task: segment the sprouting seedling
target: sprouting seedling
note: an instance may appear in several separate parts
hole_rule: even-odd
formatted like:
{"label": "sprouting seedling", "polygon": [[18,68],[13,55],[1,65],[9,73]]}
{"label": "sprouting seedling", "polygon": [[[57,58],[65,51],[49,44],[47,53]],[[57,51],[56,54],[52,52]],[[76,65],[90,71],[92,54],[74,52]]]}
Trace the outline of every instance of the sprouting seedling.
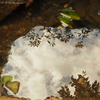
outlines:
{"label": "sprouting seedling", "polygon": [[66,27],[67,26],[70,28],[72,28],[73,23],[71,18],[65,17],[61,17],[63,16],[59,17],[59,19],[62,24],[62,25]]}
{"label": "sprouting seedling", "polygon": [[59,19],[63,26],[66,27],[72,28],[73,22],[71,21],[76,20],[81,20],[80,15],[74,10],[67,9],[63,10],[59,11],[59,12],[61,16],[60,18],[59,16]]}
{"label": "sprouting seedling", "polygon": [[5,86],[11,90],[14,94],[18,93],[19,88],[20,84],[21,83],[17,81],[13,81],[12,82],[13,78],[12,76],[2,76],[0,79],[0,83],[4,84]]}
{"label": "sprouting seedling", "polygon": [[74,10],[67,9],[66,11],[66,9],[64,10],[59,11],[62,16],[71,18],[72,19],[77,20],[81,20],[80,15]]}

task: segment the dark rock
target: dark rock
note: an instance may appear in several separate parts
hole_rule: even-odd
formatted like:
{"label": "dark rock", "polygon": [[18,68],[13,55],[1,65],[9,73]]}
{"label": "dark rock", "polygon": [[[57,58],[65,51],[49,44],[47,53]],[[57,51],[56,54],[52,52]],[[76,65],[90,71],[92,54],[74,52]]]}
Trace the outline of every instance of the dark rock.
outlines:
{"label": "dark rock", "polygon": [[0,0],[0,4],[22,4],[26,2],[26,0]]}
{"label": "dark rock", "polygon": [[[79,13],[82,19],[81,21],[77,21],[76,23],[78,23],[80,27],[85,26],[89,28],[100,28],[100,5],[99,7],[100,1],[98,0],[69,0],[65,1],[67,0],[53,0],[49,1],[45,0],[40,1],[36,0],[36,1],[34,0],[34,4],[29,8],[29,11],[27,8],[27,14],[26,11],[25,6],[23,9],[25,9],[21,13],[21,8],[20,10],[20,14],[18,10],[17,14],[13,14],[11,15],[15,17],[13,18],[11,17],[12,19],[8,19],[3,26],[7,25],[7,23],[9,28],[9,24],[12,24],[13,28],[14,28],[18,31],[20,29],[19,25],[16,24],[18,24],[23,23],[24,20],[24,24],[25,25],[30,24],[30,27],[27,31],[32,28],[31,26],[34,25],[42,25],[49,26],[58,25],[59,23],[59,19],[58,21],[57,16],[59,16],[60,15],[56,12],[60,9],[65,9],[63,8],[65,4],[69,1],[69,6],[71,7]],[[20,4],[21,3],[24,3],[28,0],[18,0],[15,2],[16,1],[16,0],[4,0],[0,0],[0,3],[2,2],[1,1],[5,2],[6,1],[10,1],[10,2],[12,1],[16,4],[11,4],[7,3],[9,4],[4,3],[4,4],[0,4],[0,16],[0,21],[10,14],[13,10],[14,11]],[[36,19],[35,23],[30,23],[33,21],[32,17],[36,18],[37,20]],[[42,19],[40,20],[37,19],[38,18],[36,17],[41,16]],[[17,3],[18,1],[19,2],[19,3]],[[25,27],[25,26],[21,26],[24,27]],[[8,21],[10,20],[10,22]],[[52,23],[51,21],[52,19]],[[16,25],[14,25],[15,23]],[[5,33],[5,30],[4,31]]]}
{"label": "dark rock", "polygon": [[80,15],[82,19],[81,23],[85,26],[89,28],[100,28],[100,13],[99,15],[100,11],[100,0],[70,0],[69,3],[69,5],[73,7],[73,9],[77,11]]}
{"label": "dark rock", "polygon": [[19,6],[19,4],[0,4],[0,22],[2,20],[7,16]]}
{"label": "dark rock", "polygon": [[7,96],[8,94],[7,95],[7,90],[4,88],[2,83],[0,83],[0,95],[4,95]]}
{"label": "dark rock", "polygon": [[25,0],[0,0],[0,21],[6,17],[7,16],[13,11],[21,4],[25,3],[27,1]]}
{"label": "dark rock", "polygon": [[[10,54],[11,45],[13,44],[13,40],[14,41],[21,36],[23,36],[27,34],[31,29],[37,25],[48,26],[58,26],[58,24],[61,24],[58,19],[59,13],[56,11],[60,10],[58,9],[64,6],[64,4],[61,5],[56,3],[56,0],[55,1],[54,3],[54,0],[47,1],[45,0],[34,0],[34,2],[29,7],[25,7],[25,4],[19,6],[19,3],[18,5],[14,4],[15,5],[9,4],[1,4],[0,6],[0,21],[1,19],[0,24],[0,55],[2,58],[2,59],[0,58],[1,62],[0,60],[0,68],[5,66],[4,65],[6,62],[7,64],[8,59],[8,55]],[[12,6],[16,6],[15,7],[13,10]],[[10,12],[8,15],[7,13],[10,11]],[[1,12],[1,10],[2,10],[4,11]],[[2,70],[1,71],[2,73]]]}

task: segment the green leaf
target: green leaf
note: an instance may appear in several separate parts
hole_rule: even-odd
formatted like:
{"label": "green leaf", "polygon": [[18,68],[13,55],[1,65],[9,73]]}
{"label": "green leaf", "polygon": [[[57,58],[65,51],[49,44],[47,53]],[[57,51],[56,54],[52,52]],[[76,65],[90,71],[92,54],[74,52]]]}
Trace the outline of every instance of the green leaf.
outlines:
{"label": "green leaf", "polygon": [[10,89],[14,94],[18,93],[19,88],[20,84],[20,82],[16,81],[12,81],[14,82],[10,82],[6,84],[6,87]]}
{"label": "green leaf", "polygon": [[66,9],[68,10],[63,10],[59,11],[62,16],[71,18],[75,20],[81,20],[80,15],[74,10]]}
{"label": "green leaf", "polygon": [[11,76],[3,76],[1,79],[1,83],[4,84],[6,84],[11,81],[13,77]]}
{"label": "green leaf", "polygon": [[68,26],[70,28],[72,28],[72,25],[73,23],[71,19],[67,17],[59,17],[60,22],[64,25],[63,26],[67,27]]}

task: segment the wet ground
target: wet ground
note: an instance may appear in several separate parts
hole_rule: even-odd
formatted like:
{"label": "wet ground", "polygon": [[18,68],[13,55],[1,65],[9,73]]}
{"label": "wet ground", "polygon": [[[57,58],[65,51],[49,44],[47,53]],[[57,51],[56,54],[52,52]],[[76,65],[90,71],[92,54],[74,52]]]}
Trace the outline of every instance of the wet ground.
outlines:
{"label": "wet ground", "polygon": [[58,16],[58,9],[63,8],[64,4],[68,2],[65,2],[64,0],[60,2],[56,1],[53,1],[53,0],[49,2],[45,1],[47,0],[43,1],[36,1],[38,0],[34,1],[34,3],[28,7],[25,7],[25,4],[22,5],[14,12],[8,17],[2,21],[0,23],[0,29],[2,33],[9,32],[9,34],[13,34],[17,33],[22,34],[23,32],[23,34],[28,32],[30,29],[36,25],[50,26],[54,26],[59,23],[57,16]]}
{"label": "wet ground", "polygon": [[[28,34],[17,39],[12,43],[9,55],[8,56],[8,62],[4,65],[5,67],[2,76],[5,75],[11,75],[21,83],[21,86],[18,93],[15,95],[11,92],[9,90],[9,95],[13,95],[15,96],[22,97],[31,98],[32,100],[39,99],[43,100],[45,97],[53,95],[58,97],[57,91],[61,85],[62,85],[69,82],[70,81],[70,77],[73,73],[74,77],[76,74],[81,73],[83,69],[84,70],[86,71],[91,83],[95,80],[99,80],[99,72],[100,74],[99,65],[99,56],[98,58],[99,52],[99,43],[100,45],[99,36],[100,38],[99,32],[100,34],[99,29],[89,30],[86,28],[79,29],[63,30],[65,29],[58,30],[58,28],[46,27],[40,26],[42,27],[36,27],[31,30]],[[70,88],[73,93],[74,89]],[[95,71],[92,70],[95,69]]]}
{"label": "wet ground", "polygon": [[[50,26],[55,26],[56,24],[56,27],[58,23],[60,24],[59,20],[57,18],[58,13],[58,9],[63,8],[64,8],[64,4],[67,3],[63,0],[64,1],[59,1],[53,0],[49,2],[45,1],[47,0],[41,1],[35,0],[33,4],[28,7],[25,7],[25,4],[21,5],[18,9],[13,12],[3,20],[1,21],[0,22],[0,57],[1,63],[0,61],[0,66],[3,67],[3,63],[2,62],[6,63],[7,61],[7,56],[9,52],[9,51],[11,48],[11,44],[13,44],[14,40],[15,40],[21,36],[22,36],[28,33],[31,29],[32,28],[37,25]],[[5,5],[5,9],[2,10],[6,12],[7,14],[6,9],[10,9],[11,8],[9,7],[13,5]],[[1,11],[3,5],[1,5]],[[2,14],[0,16],[2,16],[4,15],[4,13]]]}
{"label": "wet ground", "polygon": [[[21,83],[21,86],[19,92],[15,95],[11,92],[7,92],[3,87],[1,83],[0,87],[2,91],[0,91],[1,95],[10,95],[22,97],[31,98],[32,100],[37,99],[43,99],[47,96],[49,96],[53,95],[57,96],[57,91],[58,89],[61,85],[69,82],[70,75],[74,74],[75,77],[77,73],[81,73],[82,70],[86,70],[91,82],[93,82],[96,78],[98,81],[100,77],[99,62],[99,55],[100,41],[99,39],[100,35],[100,30],[98,29],[93,29],[95,30],[85,28],[77,29],[73,29],[71,30],[67,28],[65,29],[60,28],[62,27],[55,27],[60,25],[60,23],[58,19],[57,18],[59,15],[57,11],[60,9],[64,8],[66,4],[64,0],[60,1],[53,0],[49,2],[46,1],[48,0],[43,0],[46,2],[42,2],[34,1],[34,3],[28,7],[25,7],[25,4],[21,5],[16,11],[12,13],[6,18],[0,22],[0,72],[2,76],[5,75],[11,75]],[[41,27],[35,27],[34,29],[34,26],[39,26],[42,25]],[[52,27],[47,27],[47,26],[51,26]],[[73,92],[73,89],[70,90]],[[19,20],[18,22],[16,21]]]}

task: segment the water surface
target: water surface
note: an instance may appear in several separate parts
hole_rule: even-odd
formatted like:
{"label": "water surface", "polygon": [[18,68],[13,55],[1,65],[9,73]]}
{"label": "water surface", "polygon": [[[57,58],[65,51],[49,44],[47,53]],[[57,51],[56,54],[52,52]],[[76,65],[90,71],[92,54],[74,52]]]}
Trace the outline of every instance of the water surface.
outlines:
{"label": "water surface", "polygon": [[[48,96],[52,95],[57,96],[58,94],[57,92],[61,85],[68,84],[70,81],[70,76],[73,75],[75,76],[73,77],[77,77],[77,74],[81,73],[83,70],[87,72],[87,76],[89,76],[89,79],[91,83],[95,81],[93,80],[98,80],[99,83],[100,81],[100,59],[99,55],[100,51],[100,33],[98,29],[94,29],[94,30],[85,34],[86,35],[82,34],[82,29],[74,29],[63,35],[66,37],[66,35],[70,35],[70,37],[68,37],[66,41],[65,40],[64,36],[62,41],[62,38],[57,39],[52,37],[56,35],[53,31],[50,33],[45,30],[46,31],[43,31],[45,36],[41,38],[42,34],[43,35],[42,31],[40,31],[40,29],[36,27],[34,32],[35,36],[32,32],[33,32],[31,29],[30,34],[23,36],[14,41],[13,45],[11,47],[11,53],[8,57],[8,61],[5,65],[4,71],[3,71],[2,75],[13,75],[16,80],[20,81],[21,84],[20,89],[16,96],[31,98],[31,100],[40,99],[44,100],[43,99]],[[30,41],[30,36],[32,33],[35,37],[34,41],[38,40],[41,42],[37,42],[37,43],[36,47],[32,39]],[[78,47],[76,46],[78,42],[82,43],[83,47]],[[74,89],[70,88],[73,94]],[[57,33],[61,33],[60,29]],[[86,36],[83,40],[83,35]],[[10,91],[9,94],[13,94]],[[62,35],[64,33],[64,29],[63,31]],[[51,33],[54,35],[50,35]],[[48,37],[49,36],[49,38],[45,38]]]}

